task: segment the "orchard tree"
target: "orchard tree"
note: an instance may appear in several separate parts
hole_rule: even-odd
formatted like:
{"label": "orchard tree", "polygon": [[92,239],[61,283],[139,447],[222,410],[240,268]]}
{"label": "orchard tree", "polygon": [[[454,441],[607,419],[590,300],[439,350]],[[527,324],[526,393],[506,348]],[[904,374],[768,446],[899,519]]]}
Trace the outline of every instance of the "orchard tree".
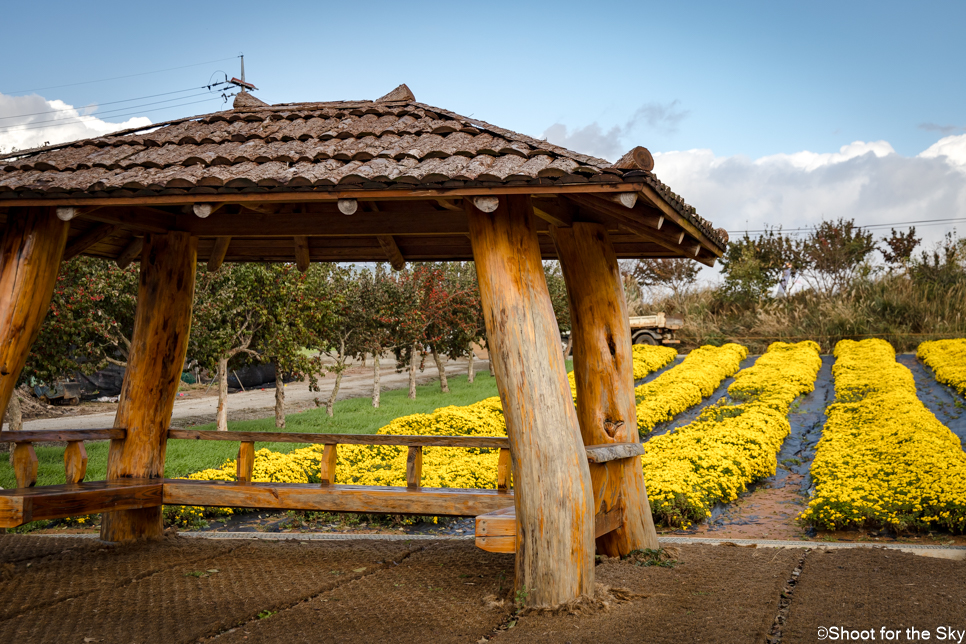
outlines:
{"label": "orchard tree", "polygon": [[914,251],[921,242],[921,238],[917,237],[915,227],[912,227],[905,233],[898,232],[893,228],[889,237],[884,237],[881,241],[882,245],[880,250],[886,262],[892,267],[899,267],[906,269]]}
{"label": "orchard tree", "polygon": [[389,280],[385,264],[379,262],[373,269],[360,271],[355,278],[361,315],[358,341],[353,343],[360,352],[359,357],[364,360],[367,353],[373,356],[373,385],[371,401],[373,407],[379,408],[381,398],[381,359],[383,353],[394,348],[388,315],[389,289]]}
{"label": "orchard tree", "polygon": [[391,332],[398,369],[408,364],[409,378],[409,399],[416,399],[416,365],[426,339],[426,333],[431,321],[429,312],[436,304],[433,298],[437,297],[433,290],[437,282],[441,281],[441,271],[428,264],[419,263],[393,274],[388,282],[387,314],[386,319]]}
{"label": "orchard tree", "polygon": [[836,221],[824,221],[807,236],[802,245],[802,255],[805,261],[805,275],[811,286],[820,293],[828,295],[846,290],[862,271],[867,257],[875,248],[873,234],[854,225],[854,221],[840,218]]}
{"label": "orchard tree", "polygon": [[327,372],[335,374],[335,381],[329,397],[325,404],[326,412],[330,417],[334,415],[334,405],[340,388],[343,375],[348,366],[348,359],[360,354],[363,335],[360,331],[364,325],[366,312],[362,308],[362,302],[358,287],[357,275],[351,267],[343,265],[315,264],[310,267],[307,288],[307,297],[314,302],[328,302],[331,307],[326,318],[311,320],[310,331],[314,347],[321,354],[329,357],[335,363],[324,367]]}
{"label": "orchard tree", "polygon": [[275,397],[275,423],[277,428],[285,428],[284,401],[285,397],[284,376],[288,375],[300,380],[309,377],[309,390],[318,391],[318,378],[324,371],[320,357],[307,355],[303,349],[313,343],[312,329],[323,327],[331,321],[332,304],[328,299],[318,300],[308,296],[308,276],[301,274],[293,264],[270,264],[265,266],[259,276],[258,297],[264,302],[265,320],[259,332],[256,343],[259,356],[275,365],[276,388]]}
{"label": "orchard tree", "polygon": [[217,430],[227,431],[227,383],[230,361],[240,355],[258,359],[260,355],[253,344],[268,323],[269,313],[268,303],[263,298],[266,279],[266,265],[258,263],[225,263],[215,272],[209,271],[203,265],[199,265],[195,290],[190,341],[190,355],[202,365],[217,373],[218,389]]}
{"label": "orchard tree", "polygon": [[720,260],[724,277],[722,291],[726,299],[746,303],[756,303],[769,297],[772,290],[782,276],[786,263],[790,263],[793,275],[800,274],[809,261],[804,255],[801,242],[783,234],[780,228],[767,228],[763,234],[752,238],[747,232],[739,239],[729,243],[726,253]]}

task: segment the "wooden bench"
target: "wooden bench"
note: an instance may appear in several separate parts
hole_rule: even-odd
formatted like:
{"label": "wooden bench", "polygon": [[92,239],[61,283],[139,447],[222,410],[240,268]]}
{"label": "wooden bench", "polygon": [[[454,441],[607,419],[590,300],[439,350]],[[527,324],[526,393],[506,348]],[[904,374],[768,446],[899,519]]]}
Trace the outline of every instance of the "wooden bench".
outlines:
{"label": "wooden bench", "polygon": [[[475,532],[477,547],[487,551],[508,553],[517,551],[517,524],[515,510],[513,506],[484,514],[476,517]],[[643,444],[636,443],[616,443],[586,447],[589,465],[601,465],[608,462],[637,457],[644,454]],[[619,496],[609,507],[601,508],[599,500],[595,499],[597,510],[595,517],[595,539],[623,526],[623,505]]]}

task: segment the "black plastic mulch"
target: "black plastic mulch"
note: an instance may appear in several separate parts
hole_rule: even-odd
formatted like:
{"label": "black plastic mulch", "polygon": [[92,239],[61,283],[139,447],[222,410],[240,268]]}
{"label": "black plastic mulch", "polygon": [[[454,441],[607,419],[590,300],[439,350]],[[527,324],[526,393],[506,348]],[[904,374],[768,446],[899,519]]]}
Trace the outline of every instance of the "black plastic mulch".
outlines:
{"label": "black plastic mulch", "polygon": [[912,371],[915,381],[917,395],[921,402],[945,425],[966,444],[966,406],[962,397],[950,388],[938,382],[932,369],[924,365],[912,354],[901,354],[896,357],[898,362]]}
{"label": "black plastic mulch", "polygon": [[[654,438],[684,426],[694,421],[706,407],[715,404],[726,395],[728,387],[734,382],[734,377],[729,377],[724,380],[711,395],[694,407],[679,414],[669,421],[659,424],[646,436],[641,441],[645,443]],[[739,370],[745,369],[752,366],[760,356],[749,356],[740,363]],[[679,364],[675,362],[671,366]]]}

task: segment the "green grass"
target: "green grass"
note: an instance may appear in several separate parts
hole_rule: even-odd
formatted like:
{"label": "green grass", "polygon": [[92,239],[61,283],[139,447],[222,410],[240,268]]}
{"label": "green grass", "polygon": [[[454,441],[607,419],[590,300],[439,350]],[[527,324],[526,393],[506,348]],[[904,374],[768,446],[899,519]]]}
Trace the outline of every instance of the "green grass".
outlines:
{"label": "green grass", "polygon": [[[286,430],[277,430],[274,425],[274,416],[253,420],[229,422],[229,429],[239,431],[272,431],[371,434],[398,417],[416,413],[428,413],[440,407],[452,405],[467,405],[497,394],[495,379],[486,372],[480,372],[473,384],[469,384],[465,375],[447,379],[452,393],[441,394],[438,381],[418,386],[416,401],[408,400],[408,389],[383,391],[380,408],[374,409],[368,396],[343,400],[335,404],[333,418],[329,418],[322,408],[286,415]],[[165,477],[182,477],[205,468],[220,467],[226,460],[237,457],[238,444],[230,441],[202,441],[172,440],[167,443]],[[64,484],[63,447],[35,446],[39,462],[38,485]],[[89,459],[86,480],[93,481],[106,479],[108,443],[103,441],[86,444]],[[0,456],[0,488],[15,488],[15,478],[6,454]],[[286,452],[306,446],[299,443],[256,443],[256,450],[265,447],[281,452]],[[200,430],[215,430],[215,423],[193,427]]]}

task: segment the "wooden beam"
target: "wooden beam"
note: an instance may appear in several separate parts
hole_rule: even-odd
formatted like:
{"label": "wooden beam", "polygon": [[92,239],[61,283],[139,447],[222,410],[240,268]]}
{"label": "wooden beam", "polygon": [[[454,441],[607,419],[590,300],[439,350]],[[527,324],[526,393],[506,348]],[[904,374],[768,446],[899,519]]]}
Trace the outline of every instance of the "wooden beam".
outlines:
{"label": "wooden beam", "polygon": [[638,199],[638,192],[626,192],[624,193],[618,193],[605,195],[605,198],[613,202],[623,206],[629,209],[633,209]]}
{"label": "wooden beam", "polygon": [[58,219],[53,208],[10,208],[0,243],[0,419],[2,419],[33,342],[37,336],[49,308],[70,225]]}
{"label": "wooden beam", "polygon": [[517,551],[515,583],[518,589],[528,588],[528,605],[555,606],[594,591],[593,496],[587,459],[584,453],[559,341],[560,336],[546,284],[530,197],[500,197],[497,209],[490,213],[479,210],[470,199],[465,201],[489,345],[503,407],[511,447],[517,521],[521,544]]}
{"label": "wooden beam", "polygon": [[130,243],[125,247],[115,261],[118,267],[123,270],[127,268],[135,259],[139,257],[143,249],[144,241],[144,237],[134,237]]}
{"label": "wooden beam", "polygon": [[651,208],[628,208],[613,202],[603,197],[587,195],[569,195],[565,198],[581,207],[599,212],[604,215],[615,219],[619,222],[626,222],[658,231],[663,227],[663,219],[661,213]]}
{"label": "wooden beam", "polygon": [[0,490],[0,528],[12,528],[33,521],[46,520],[121,510],[133,510],[149,507],[161,508],[163,487],[161,479],[153,480],[123,479],[112,483],[104,481],[37,487],[25,489]]}
{"label": "wooden beam", "polygon": [[578,210],[573,203],[562,199],[553,198],[547,199],[533,200],[534,206],[534,214],[545,221],[554,226],[565,227],[570,227],[577,218]]}
{"label": "wooden beam", "polygon": [[415,489],[370,486],[260,483],[242,484],[219,481],[199,481],[167,478],[164,485],[164,504],[178,505],[310,510],[332,512],[350,512],[423,515],[428,516],[475,516],[513,505],[513,495],[490,490],[422,487]]}
{"label": "wooden beam", "polygon": [[[589,463],[600,464],[618,460],[642,456],[645,453],[643,445],[635,440],[632,442],[621,442],[587,446],[586,451]],[[605,433],[608,433],[609,428],[605,428]]]}
{"label": "wooden beam", "polygon": [[[238,204],[249,203],[258,204],[285,203],[334,202],[340,199],[383,200],[394,200],[468,197],[482,195],[595,194],[640,191],[644,184],[640,182],[622,182],[618,183],[585,183],[565,185],[512,185],[488,187],[455,188],[369,189],[349,189],[333,191],[256,192],[245,194],[224,195],[226,203]],[[54,200],[50,198],[20,198],[3,200],[4,206],[47,206],[160,205],[188,205],[199,202],[212,200],[212,195],[164,195],[137,197],[95,197],[75,198],[65,197]]]}
{"label": "wooden beam", "polygon": [[352,445],[375,445],[398,446],[445,447],[502,449],[509,448],[509,439],[505,437],[491,436],[476,436],[390,435],[374,434],[370,435],[352,434],[242,431],[224,431],[181,429],[170,429],[167,433],[167,439],[233,441],[278,442],[333,445],[337,444]]}
{"label": "wooden beam", "polygon": [[118,227],[110,224],[100,224],[95,226],[75,240],[71,242],[64,252],[63,261],[68,261],[81,254],[96,244],[112,235],[117,231]]}
{"label": "wooden beam", "polygon": [[434,200],[443,208],[447,210],[460,213],[464,212],[464,206],[460,203],[455,202],[460,200],[439,199]]}
{"label": "wooden beam", "polygon": [[135,205],[122,208],[103,208],[84,215],[83,220],[94,221],[115,225],[126,230],[137,231],[144,233],[165,233],[172,230],[179,230],[178,219],[175,215],[153,208],[141,205]]}
{"label": "wooden beam", "polygon": [[[126,438],[111,440],[106,477],[110,483],[129,478],[160,479],[163,475],[167,430],[178,389],[188,344],[197,259],[197,239],[186,233],[174,232],[163,235],[148,235],[142,255],[138,297],[133,336],[115,424],[128,430]],[[106,541],[117,542],[162,535],[161,507],[104,513],[101,524],[101,538]]]}
{"label": "wooden beam", "polygon": [[229,235],[216,238],[215,244],[207,264],[207,270],[211,272],[215,272],[219,270],[224,261],[232,239]]}
{"label": "wooden beam", "polygon": [[309,268],[311,261],[309,242],[307,236],[294,236],[294,251],[297,268],[300,272],[305,273]]}
{"label": "wooden beam", "polygon": [[596,516],[619,510],[624,518],[620,528],[597,538],[597,550],[609,556],[624,556],[636,549],[655,549],[659,547],[645,487],[640,457],[643,452],[638,436],[633,378],[633,353],[622,279],[616,256],[605,228],[599,224],[577,222],[573,227],[553,229],[552,233],[565,279],[572,324],[574,379],[580,430],[590,465]]}
{"label": "wooden beam", "polygon": [[400,250],[393,237],[388,235],[381,235],[376,238],[384,251],[390,264],[394,270],[402,270],[405,266],[405,260]]}
{"label": "wooden beam", "polygon": [[184,229],[199,237],[214,237],[229,236],[234,238],[255,237],[267,237],[290,238],[296,235],[305,235],[311,237],[372,237],[378,235],[435,235],[464,234],[469,231],[465,214],[435,209],[419,202],[414,202],[403,207],[379,211],[359,211],[350,218],[335,212],[307,212],[303,213],[281,212],[273,214],[247,213],[243,216],[226,213],[204,220],[192,218],[184,222]]}

